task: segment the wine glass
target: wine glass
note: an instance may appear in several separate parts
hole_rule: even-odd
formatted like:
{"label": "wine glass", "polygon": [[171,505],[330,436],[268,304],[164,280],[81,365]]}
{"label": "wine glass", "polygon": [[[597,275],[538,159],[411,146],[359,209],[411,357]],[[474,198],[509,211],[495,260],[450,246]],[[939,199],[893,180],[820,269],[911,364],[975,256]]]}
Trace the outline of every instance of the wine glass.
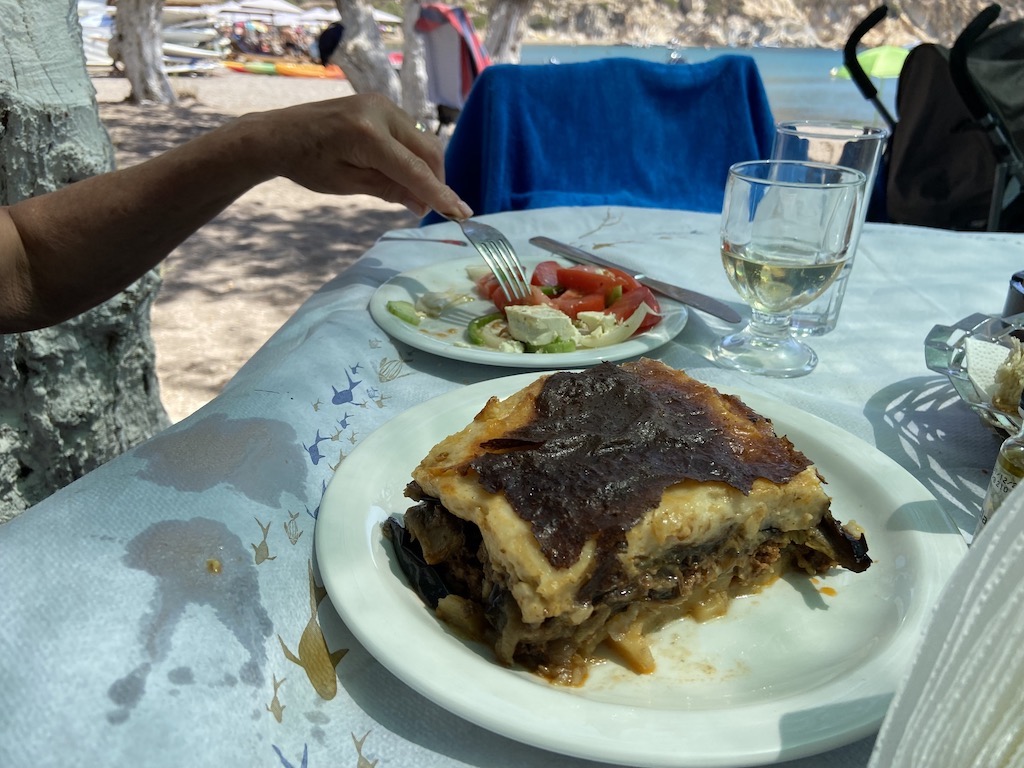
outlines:
{"label": "wine glass", "polygon": [[819,360],[812,348],[790,334],[791,313],[821,295],[837,277],[848,257],[860,199],[865,189],[865,176],[861,171],[833,165],[801,161],[763,160],[738,163],[730,167],[725,193],[721,227],[721,250],[723,265],[731,285],[751,308],[751,320],[744,330],[721,338],[711,350],[717,364],[751,373],[780,377],[796,377],[811,372]]}

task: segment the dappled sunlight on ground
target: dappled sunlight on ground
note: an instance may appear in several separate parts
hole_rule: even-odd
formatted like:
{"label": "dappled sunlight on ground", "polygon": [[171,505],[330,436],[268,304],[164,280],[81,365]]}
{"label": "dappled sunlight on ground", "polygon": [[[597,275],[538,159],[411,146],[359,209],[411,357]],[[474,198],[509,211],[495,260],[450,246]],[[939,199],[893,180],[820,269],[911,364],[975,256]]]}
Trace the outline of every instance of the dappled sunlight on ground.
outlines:
{"label": "dappled sunlight on ground", "polygon": [[[418,220],[404,208],[366,196],[339,198],[312,193],[286,180],[277,179],[253,189],[175,250],[161,267],[164,280],[153,311],[153,330],[162,398],[172,420],[180,420],[211,400],[249,357],[278,329],[307,297],[361,255],[386,230],[416,226]],[[202,78],[174,80],[177,92],[189,95],[176,107],[124,104],[129,85],[122,78],[94,77],[102,117],[113,142],[119,167],[130,166],[245,112],[351,94],[347,83],[233,73]]]}

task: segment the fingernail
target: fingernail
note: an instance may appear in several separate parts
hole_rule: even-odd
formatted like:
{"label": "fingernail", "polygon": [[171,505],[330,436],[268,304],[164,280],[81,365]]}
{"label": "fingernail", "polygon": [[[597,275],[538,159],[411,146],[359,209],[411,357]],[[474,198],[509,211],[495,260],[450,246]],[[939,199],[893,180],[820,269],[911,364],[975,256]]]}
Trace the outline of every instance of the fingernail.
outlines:
{"label": "fingernail", "polygon": [[459,200],[457,207],[460,214],[463,218],[469,218],[473,216],[473,211],[463,200]]}
{"label": "fingernail", "polygon": [[414,214],[420,217],[425,216],[429,209],[429,207],[416,199],[406,198],[401,204]]}

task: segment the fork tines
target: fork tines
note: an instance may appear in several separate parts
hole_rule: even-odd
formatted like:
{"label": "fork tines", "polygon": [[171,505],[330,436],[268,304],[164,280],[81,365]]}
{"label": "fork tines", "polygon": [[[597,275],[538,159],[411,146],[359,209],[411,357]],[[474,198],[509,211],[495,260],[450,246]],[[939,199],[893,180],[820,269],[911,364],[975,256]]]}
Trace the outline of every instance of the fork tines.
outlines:
{"label": "fork tines", "polygon": [[502,233],[490,226],[474,221],[467,220],[459,222],[466,237],[476,249],[496,278],[505,296],[510,300],[527,298],[531,292],[526,274],[512,246]]}
{"label": "fork tines", "polygon": [[[490,254],[490,260],[485,256],[485,260],[506,292],[507,298],[525,298],[530,295],[527,283],[527,278],[514,252],[510,250],[508,246],[499,241],[487,241],[480,244],[480,248]],[[514,295],[508,296],[509,291]]]}

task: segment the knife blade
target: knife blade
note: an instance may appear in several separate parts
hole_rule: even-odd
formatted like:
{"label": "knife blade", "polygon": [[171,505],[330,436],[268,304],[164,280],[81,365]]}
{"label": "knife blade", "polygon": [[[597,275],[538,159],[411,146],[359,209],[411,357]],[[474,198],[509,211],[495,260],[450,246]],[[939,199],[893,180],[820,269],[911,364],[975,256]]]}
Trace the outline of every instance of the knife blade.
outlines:
{"label": "knife blade", "polygon": [[528,241],[532,244],[563,256],[574,262],[610,268],[626,272],[653,291],[673,299],[730,323],[736,324],[742,322],[742,317],[734,310],[724,303],[707,295],[658,280],[571,245],[543,236],[535,236]]}

